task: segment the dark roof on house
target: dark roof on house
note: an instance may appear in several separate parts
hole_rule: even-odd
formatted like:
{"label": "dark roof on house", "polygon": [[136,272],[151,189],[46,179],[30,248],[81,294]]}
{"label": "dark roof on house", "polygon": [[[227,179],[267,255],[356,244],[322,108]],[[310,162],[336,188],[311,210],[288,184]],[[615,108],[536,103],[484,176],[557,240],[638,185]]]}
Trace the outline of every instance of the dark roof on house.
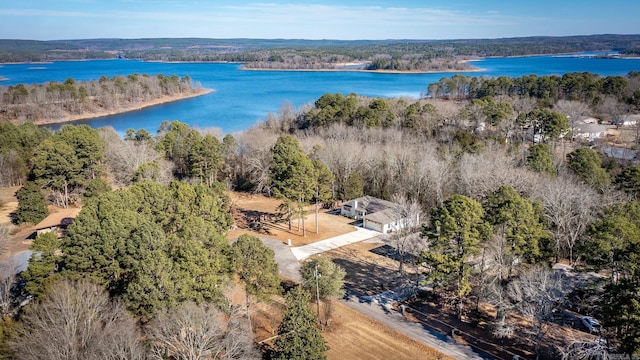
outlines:
{"label": "dark roof on house", "polygon": [[366,210],[365,216],[389,209],[394,207],[397,205],[392,202],[371,196],[364,196],[350,201],[356,201],[357,204],[356,207],[357,210]]}
{"label": "dark roof on house", "polygon": [[382,224],[388,224],[393,222],[397,220],[397,215],[392,208],[387,208],[387,209],[370,214],[365,216],[367,220]]}
{"label": "dark roof on house", "polygon": [[35,230],[39,230],[53,227],[63,225],[67,225],[71,222],[70,220],[75,218],[81,210],[80,208],[67,208],[54,213],[48,216],[40,222],[35,226]]}

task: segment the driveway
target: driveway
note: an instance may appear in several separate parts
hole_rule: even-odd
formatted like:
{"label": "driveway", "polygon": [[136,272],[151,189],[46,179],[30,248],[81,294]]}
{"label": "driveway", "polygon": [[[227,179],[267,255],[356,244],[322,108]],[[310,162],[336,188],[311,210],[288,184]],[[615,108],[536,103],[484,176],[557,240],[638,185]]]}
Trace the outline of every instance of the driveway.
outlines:
{"label": "driveway", "polygon": [[263,244],[273,250],[275,255],[275,260],[278,264],[279,270],[279,274],[284,277],[298,283],[302,282],[300,271],[301,266],[297,258],[293,254],[290,247],[286,244],[278,240],[270,238],[261,237]]}
{"label": "driveway", "polygon": [[355,227],[356,231],[345,234],[310,244],[291,248],[291,251],[297,260],[300,261],[305,259],[313,255],[328,251],[344,246],[383,235],[379,232],[370,230],[359,227]]}
{"label": "driveway", "polygon": [[18,274],[23,271],[27,269],[28,263],[33,251],[27,250],[18,253],[10,258],[0,262],[0,269],[11,269],[10,271],[14,274]]}

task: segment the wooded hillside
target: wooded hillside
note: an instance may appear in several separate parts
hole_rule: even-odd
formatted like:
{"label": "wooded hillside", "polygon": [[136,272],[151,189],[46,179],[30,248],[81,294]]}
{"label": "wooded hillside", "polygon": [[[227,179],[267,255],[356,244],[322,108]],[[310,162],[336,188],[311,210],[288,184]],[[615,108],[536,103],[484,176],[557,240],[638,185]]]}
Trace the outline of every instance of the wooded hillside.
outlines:
{"label": "wooded hillside", "polygon": [[121,57],[151,61],[207,61],[240,62],[251,68],[298,69],[325,69],[340,68],[343,63],[367,63],[368,70],[439,71],[470,69],[458,61],[463,59],[496,56],[524,56],[531,55],[577,53],[591,51],[618,51],[624,55],[633,56],[640,47],[640,35],[590,35],[584,36],[505,38],[497,39],[417,40],[363,40],[351,41],[329,40],[235,39],[160,38],[156,39],[94,39],[51,41],[0,40],[0,62],[46,61],[76,59],[109,58]]}
{"label": "wooded hillside", "polygon": [[75,117],[83,116],[87,118],[102,115],[109,112],[125,111],[168,96],[196,94],[202,90],[198,84],[194,84],[189,76],[179,77],[175,75],[169,76],[161,74],[152,76],[145,74],[133,74],[126,76],[117,76],[110,78],[103,76],[97,81],[76,81],[70,77],[62,83],[52,82],[41,84],[22,84],[0,87],[0,119],[17,123],[28,121],[36,123],[43,123],[70,120]]}

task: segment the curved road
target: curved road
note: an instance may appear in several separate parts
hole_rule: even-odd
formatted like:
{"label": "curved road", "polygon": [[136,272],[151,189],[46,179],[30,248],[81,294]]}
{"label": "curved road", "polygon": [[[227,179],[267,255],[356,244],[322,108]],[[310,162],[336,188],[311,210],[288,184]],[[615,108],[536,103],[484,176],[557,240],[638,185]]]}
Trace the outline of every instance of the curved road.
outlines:
{"label": "curved road", "polygon": [[[382,305],[369,301],[370,297],[363,297],[352,295],[342,300],[343,304],[411,338],[457,359],[492,359],[488,355],[475,352],[469,345],[455,344],[451,338],[434,331],[418,323],[408,320],[402,315],[395,311],[386,309]],[[301,282],[300,271],[300,264],[291,247],[281,241],[269,238],[261,238],[264,244],[275,251],[275,259],[279,266],[279,271],[282,276],[297,282]],[[340,242],[346,242],[340,246],[335,239],[328,239],[327,244],[332,244],[331,249],[355,242],[341,235]]]}
{"label": "curved road", "polygon": [[456,344],[454,340],[449,336],[443,335],[417,322],[411,321],[398,312],[393,310],[389,310],[382,305],[374,302],[363,301],[363,299],[370,299],[370,297],[363,297],[353,295],[340,301],[345,305],[415,340],[433,348],[449,356],[459,359],[494,359],[486,354],[479,353],[469,346],[462,344]]}

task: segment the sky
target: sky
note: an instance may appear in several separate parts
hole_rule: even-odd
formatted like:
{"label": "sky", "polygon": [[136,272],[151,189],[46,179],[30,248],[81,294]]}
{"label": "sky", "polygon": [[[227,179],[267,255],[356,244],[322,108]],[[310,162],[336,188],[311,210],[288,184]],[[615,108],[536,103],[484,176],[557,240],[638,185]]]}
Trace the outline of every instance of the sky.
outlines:
{"label": "sky", "polygon": [[102,38],[140,38],[173,37],[291,39],[335,39],[344,40],[367,39],[456,39],[607,34],[640,34],[640,0],[538,0],[534,1],[508,0],[424,0],[370,1],[358,0],[303,1],[287,0],[255,1],[237,0],[0,0],[0,38],[9,39],[52,40]]}

